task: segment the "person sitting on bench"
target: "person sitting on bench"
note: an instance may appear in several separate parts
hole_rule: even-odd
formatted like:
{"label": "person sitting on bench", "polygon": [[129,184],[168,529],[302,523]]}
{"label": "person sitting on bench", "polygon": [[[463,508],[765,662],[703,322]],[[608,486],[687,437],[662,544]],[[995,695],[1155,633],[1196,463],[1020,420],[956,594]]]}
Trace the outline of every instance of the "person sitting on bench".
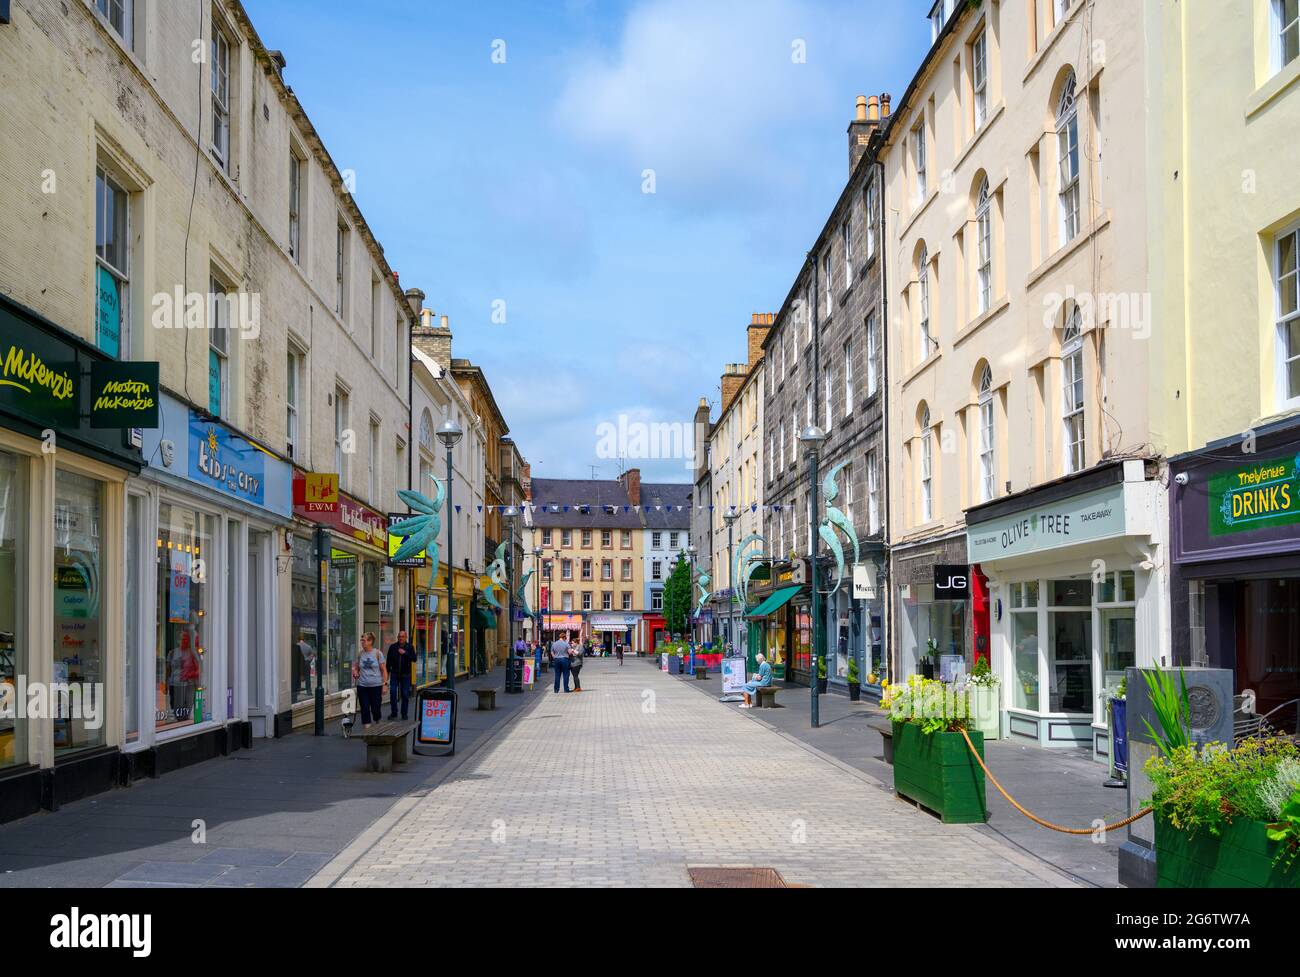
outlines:
{"label": "person sitting on bench", "polygon": [[751,708],[753,704],[753,697],[759,688],[770,686],[772,681],[772,670],[763,653],[759,652],[755,657],[760,670],[754,675],[752,680],[743,686],[743,693],[744,701],[740,708]]}

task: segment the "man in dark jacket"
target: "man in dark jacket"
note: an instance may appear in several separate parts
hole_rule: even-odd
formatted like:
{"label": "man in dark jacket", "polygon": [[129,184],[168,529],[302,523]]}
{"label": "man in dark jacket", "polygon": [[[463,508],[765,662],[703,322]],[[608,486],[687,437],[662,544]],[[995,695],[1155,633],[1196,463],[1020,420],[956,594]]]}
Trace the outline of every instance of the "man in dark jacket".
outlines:
{"label": "man in dark jacket", "polygon": [[418,655],[408,639],[408,633],[404,630],[398,633],[398,639],[388,647],[386,661],[390,690],[390,719],[398,719],[399,703],[400,699],[400,718],[404,720],[408,719],[409,703],[412,687],[412,671]]}

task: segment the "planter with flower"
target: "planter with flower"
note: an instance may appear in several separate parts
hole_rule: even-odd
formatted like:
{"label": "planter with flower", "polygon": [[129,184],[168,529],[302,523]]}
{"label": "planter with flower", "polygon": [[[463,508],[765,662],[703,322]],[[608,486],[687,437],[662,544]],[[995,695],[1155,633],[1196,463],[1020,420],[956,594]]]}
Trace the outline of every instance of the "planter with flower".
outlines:
{"label": "planter with flower", "polygon": [[1000,680],[992,671],[986,656],[980,656],[976,661],[974,669],[968,680],[972,715],[972,728],[979,730],[986,741],[999,739],[1001,730],[1000,689]]}
{"label": "planter with flower", "polygon": [[1206,888],[1217,887],[1300,888],[1300,867],[1294,864],[1300,852],[1300,749],[1286,737],[1250,738],[1235,746],[1212,742],[1198,749],[1185,732],[1186,688],[1169,673],[1148,672],[1143,675],[1151,689],[1152,706],[1161,727],[1158,732],[1147,723],[1147,729],[1160,751],[1145,765],[1152,784],[1158,886],[1164,888]]}
{"label": "planter with flower", "polygon": [[850,658],[848,663],[847,678],[847,682],[850,700],[854,702],[860,701],[861,688],[860,679],[860,675],[856,658]]}
{"label": "planter with flower", "polygon": [[827,666],[824,658],[818,658],[816,671],[817,673],[817,690],[819,694],[825,694],[828,690]]}
{"label": "planter with flower", "polygon": [[966,730],[975,749],[983,756],[983,735],[970,724],[970,693],[938,681],[912,675],[905,684],[887,686],[881,706],[890,712],[892,727],[894,787],[897,793],[938,814],[945,823],[975,823],[987,820],[984,772],[968,747],[962,731]]}

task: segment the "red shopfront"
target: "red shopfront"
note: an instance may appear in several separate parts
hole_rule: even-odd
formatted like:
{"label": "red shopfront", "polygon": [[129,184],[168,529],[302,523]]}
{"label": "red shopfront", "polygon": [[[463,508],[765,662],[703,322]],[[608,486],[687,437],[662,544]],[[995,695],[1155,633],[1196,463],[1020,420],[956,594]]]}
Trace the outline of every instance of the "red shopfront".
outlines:
{"label": "red shopfront", "polygon": [[[308,703],[320,668],[327,693],[335,694],[351,687],[351,668],[364,633],[372,631],[381,650],[396,640],[398,630],[409,629],[407,603],[407,570],[388,565],[388,517],[339,491],[326,501],[314,497],[307,483],[320,477],[295,470],[294,479],[295,519],[291,629],[288,639],[293,666],[294,703]],[[315,531],[318,526],[328,530],[325,621],[327,630],[323,640],[318,634],[317,595],[322,577],[317,562]],[[310,710],[304,710],[305,718],[295,713],[295,726],[310,721]]]}

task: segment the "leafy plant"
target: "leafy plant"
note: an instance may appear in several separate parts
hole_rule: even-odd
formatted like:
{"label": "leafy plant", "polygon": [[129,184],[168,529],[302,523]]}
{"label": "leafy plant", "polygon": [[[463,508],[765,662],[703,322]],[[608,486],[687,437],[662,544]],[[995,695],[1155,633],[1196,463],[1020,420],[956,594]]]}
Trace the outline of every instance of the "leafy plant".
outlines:
{"label": "leafy plant", "polygon": [[1214,835],[1220,834],[1223,826],[1239,818],[1266,822],[1274,817],[1261,793],[1261,786],[1276,779],[1282,765],[1300,764],[1300,750],[1286,738],[1249,739],[1232,750],[1220,744],[1200,751],[1189,745],[1177,747],[1169,753],[1151,757],[1145,768],[1154,788],[1151,803],[1157,815],[1178,829],[1193,834],[1203,829]]}
{"label": "leafy plant", "polygon": [[1284,808],[1296,793],[1300,791],[1300,760],[1284,759],[1278,763],[1274,777],[1261,784],[1258,791],[1260,803],[1267,813],[1270,819],[1276,819],[1280,817]]}
{"label": "leafy plant", "polygon": [[856,658],[850,658],[848,663],[847,680],[850,685],[860,685],[860,675]]}
{"label": "leafy plant", "polygon": [[1185,723],[1189,710],[1185,673],[1180,668],[1176,685],[1172,671],[1147,670],[1142,673],[1149,690],[1151,705],[1161,729],[1158,733],[1144,716],[1143,722],[1149,735],[1158,745],[1161,753],[1166,756],[1171,755],[1176,749],[1192,746]]}
{"label": "leafy plant", "polygon": [[970,713],[969,695],[955,686],[914,675],[904,684],[884,684],[881,705],[889,710],[892,721],[916,723],[926,735],[938,732],[953,732],[968,728]]}
{"label": "leafy plant", "polygon": [[978,656],[973,671],[968,681],[971,686],[980,687],[995,687],[1000,684],[1000,680],[992,671],[987,656]]}
{"label": "leafy plant", "polygon": [[827,678],[827,668],[825,658],[819,658],[817,664],[817,675],[819,680]]}
{"label": "leafy plant", "polygon": [[1280,847],[1274,859],[1274,864],[1283,864],[1289,871],[1300,851],[1300,791],[1297,791],[1280,811],[1278,822],[1269,824],[1267,832],[1269,840],[1280,843]]}

